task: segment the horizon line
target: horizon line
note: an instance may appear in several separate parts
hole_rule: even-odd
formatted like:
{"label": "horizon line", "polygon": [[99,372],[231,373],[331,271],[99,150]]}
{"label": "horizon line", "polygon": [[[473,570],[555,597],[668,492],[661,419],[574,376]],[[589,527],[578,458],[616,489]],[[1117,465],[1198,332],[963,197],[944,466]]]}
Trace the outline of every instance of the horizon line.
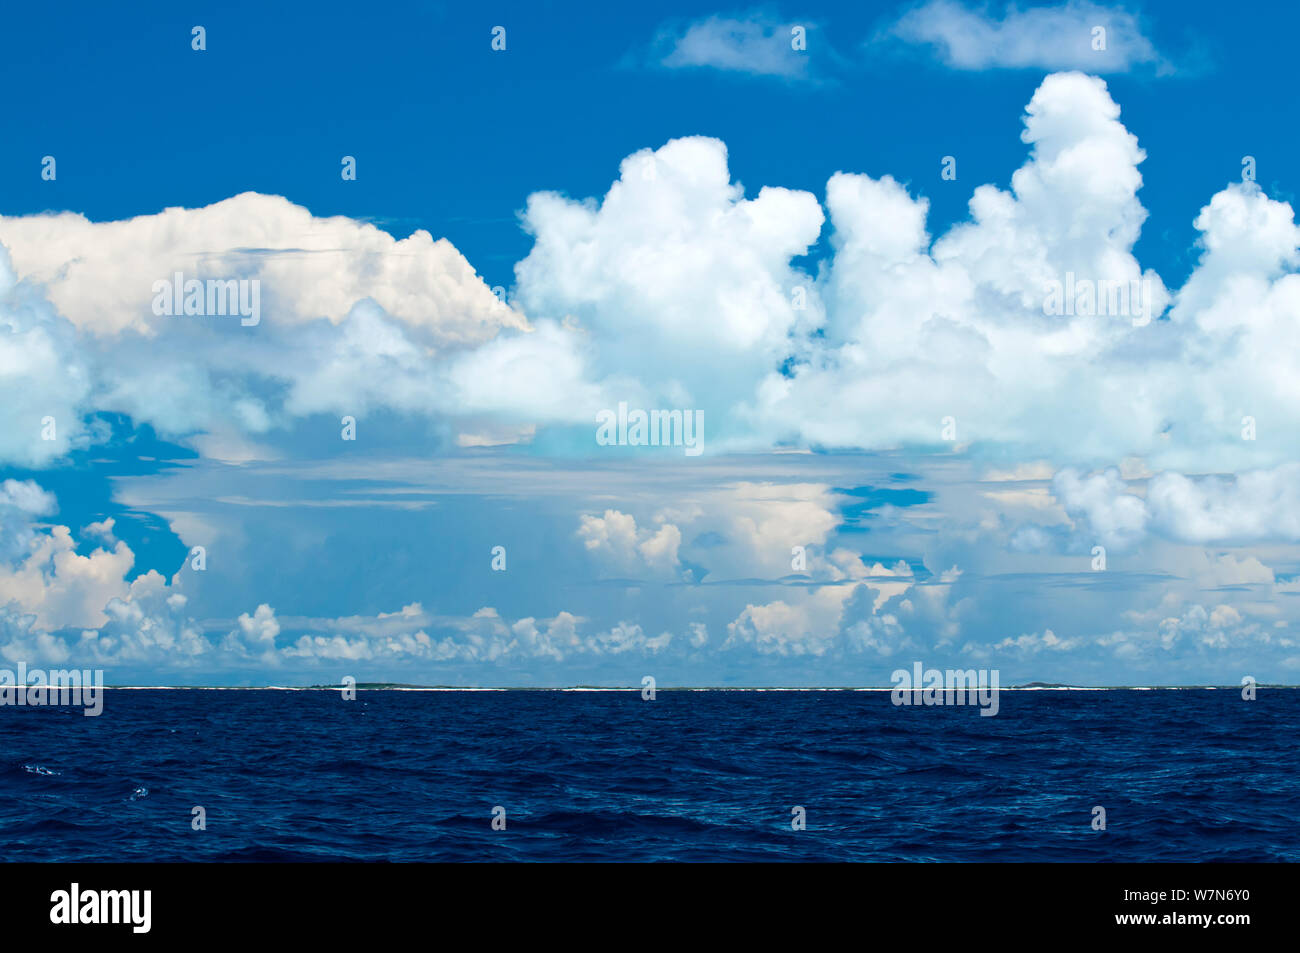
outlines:
{"label": "horizon line", "polygon": [[[586,685],[554,686],[475,686],[430,685],[380,682],[368,683],[359,682],[352,686],[329,685],[104,685],[101,690],[219,690],[242,691],[321,691],[340,692],[349,688],[359,691],[427,691],[460,692],[494,691],[621,692],[641,692],[643,685],[605,686]],[[1018,685],[999,686],[998,691],[1127,691],[1190,690],[1239,690],[1242,685],[1220,685],[1204,683],[1155,685],[1074,685],[1032,682]],[[805,691],[874,691],[891,692],[900,690],[898,686],[790,686],[774,685],[734,686],[656,686],[655,691]],[[1300,685],[1285,683],[1256,683],[1255,689],[1299,689]],[[913,687],[900,689],[909,692],[938,691],[948,692],[956,689]],[[45,689],[53,686],[7,686],[12,688]]]}

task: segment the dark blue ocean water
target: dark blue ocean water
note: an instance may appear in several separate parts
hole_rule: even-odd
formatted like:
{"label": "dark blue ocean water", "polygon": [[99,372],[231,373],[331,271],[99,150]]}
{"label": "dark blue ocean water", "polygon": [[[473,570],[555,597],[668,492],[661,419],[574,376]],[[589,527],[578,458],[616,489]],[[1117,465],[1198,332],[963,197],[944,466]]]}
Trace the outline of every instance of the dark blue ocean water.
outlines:
{"label": "dark blue ocean water", "polygon": [[[1003,692],[996,718],[966,707],[894,707],[882,692],[660,692],[652,702],[637,693],[449,693],[361,691],[353,702],[334,692],[234,691],[109,691],[99,718],[68,708],[0,708],[0,841],[8,860],[723,860],[1268,861],[1300,859],[1300,788],[1295,755],[1300,734],[1300,690],[1262,690],[1252,703],[1233,691]],[[1107,809],[1107,831],[1090,828],[1094,804]],[[191,830],[193,806],[206,808],[207,830]],[[806,809],[807,830],[791,830],[791,809]],[[491,811],[506,807],[506,831],[491,830]]]}

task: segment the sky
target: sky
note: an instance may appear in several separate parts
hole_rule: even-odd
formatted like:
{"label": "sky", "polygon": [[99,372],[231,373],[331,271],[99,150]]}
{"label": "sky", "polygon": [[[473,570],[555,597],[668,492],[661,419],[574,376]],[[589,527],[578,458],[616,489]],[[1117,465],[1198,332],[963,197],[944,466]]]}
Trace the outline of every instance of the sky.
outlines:
{"label": "sky", "polygon": [[[1300,683],[1300,391],[1296,372],[1300,291],[1290,44],[1300,13],[1194,3],[981,5],[929,2],[779,5],[389,4],[371,11],[331,4],[34,6],[7,11],[0,66],[9,97],[0,154],[0,666],[103,668],[108,684],[300,685],[376,681],[468,686],[671,685],[886,685],[899,667],[998,669],[1003,683],[1131,685]],[[673,427],[651,446],[637,419]]]}

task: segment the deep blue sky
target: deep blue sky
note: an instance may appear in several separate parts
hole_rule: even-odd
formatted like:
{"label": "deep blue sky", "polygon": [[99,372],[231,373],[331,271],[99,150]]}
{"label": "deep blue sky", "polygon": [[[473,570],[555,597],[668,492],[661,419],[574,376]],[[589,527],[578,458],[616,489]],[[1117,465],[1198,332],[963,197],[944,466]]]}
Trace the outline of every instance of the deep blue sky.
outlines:
{"label": "deep blue sky", "polygon": [[[113,666],[110,682],[324,683],[342,676],[455,684],[636,684],[651,665],[663,684],[885,684],[897,663],[1003,667],[1005,680],[1135,683],[1294,681],[1299,667],[1300,531],[1295,434],[1292,212],[1234,184],[1249,153],[1265,195],[1291,202],[1299,145],[1293,108],[1295,8],[1145,3],[1141,31],[1172,69],[1142,63],[1105,77],[1110,99],[1068,67],[955,69],[930,50],[869,41],[908,9],[894,2],[719,7],[528,3],[486,6],[259,3],[25,6],[5,13],[0,74],[8,92],[0,150],[0,241],[16,253],[0,272],[0,592],[0,658]],[[972,190],[1038,163],[1020,137],[1027,102],[1054,83],[1052,123],[1095,132],[1112,99],[1147,155],[1137,200],[1106,207],[1084,250],[1101,254],[1139,204],[1147,213],[1135,259],[1178,290],[1199,258],[1193,219],[1217,193],[1223,213],[1214,234],[1243,252],[1204,270],[1181,318],[1146,331],[1081,319],[1053,325],[1015,296],[1021,260],[1058,268],[1063,235],[1133,169],[1122,129],[1080,136],[1103,174],[1045,179],[1064,194],[1086,178],[1083,205],[1039,205],[1016,223],[1013,263],[983,262],[977,235],[943,274],[852,251],[816,280],[828,319],[805,329],[783,292],[816,264],[786,261],[816,204],[805,196],[722,231],[707,198],[659,232],[653,218],[709,156],[676,157],[640,206],[565,245],[564,206],[534,217],[545,243],[509,299],[542,333],[527,335],[474,276],[454,276],[430,254],[408,271],[378,269],[372,231],[318,220],[333,215],[450,240],[490,285],[515,286],[514,266],[534,248],[518,214],[538,191],[603,198],[627,155],[696,134],[725,142],[734,181],[811,192],[823,204],[834,172],[890,175],[930,201],[929,235],[965,219]],[[268,238],[266,320],[254,329],[150,312],[145,290],[171,273],[176,235],[155,220],[85,232],[67,220],[13,218],[67,210],[101,223],[208,205],[251,191],[285,198],[318,216],[285,239]],[[808,25],[811,81],[712,68],[664,68],[656,38],[717,16]],[[631,389],[710,414],[704,456],[600,445],[588,421]],[[224,262],[289,211],[252,196],[234,229],[195,225],[194,245]],[[796,352],[805,356],[792,397],[760,406],[756,444],[722,442],[735,410],[755,405]],[[294,244],[324,234],[366,279],[314,299],[329,280]],[[40,419],[58,408],[68,452],[34,453]],[[743,334],[768,320],[785,349],[769,354]],[[882,241],[907,234],[842,200]],[[762,279],[782,291],[776,303],[744,297]],[[1236,473],[1267,464],[1248,493],[1236,493]],[[340,415],[357,414],[361,439],[340,440]],[[1242,414],[1259,415],[1260,440],[1238,437]],[[483,341],[458,336],[491,305]],[[637,243],[685,248],[663,265]],[[204,573],[187,569],[190,545],[208,548]],[[949,412],[964,435],[934,443]],[[387,314],[356,303],[391,290]],[[357,157],[358,181],[340,179],[342,156]],[[940,179],[942,156],[958,159],[957,182]],[[1098,539],[1110,548],[1109,568],[1090,565]],[[509,549],[508,573],[489,566],[496,545]],[[58,159],[57,181],[40,178],[44,155]],[[495,25],[507,28],[507,51],[490,49]],[[954,274],[988,295],[960,298]],[[192,26],[206,28],[206,51],[191,50]],[[791,562],[794,543],[812,554],[805,570]],[[1065,62],[1054,36],[1042,60]],[[424,282],[452,287],[448,306]],[[829,222],[812,257],[829,249]]]}
{"label": "deep blue sky", "polygon": [[[417,227],[453,241],[492,285],[512,283],[512,267],[531,245],[514,217],[531,191],[553,189],[576,196],[603,195],[624,156],[679,136],[706,133],[728,143],[733,174],[752,193],[765,183],[823,193],[828,176],[838,170],[905,176],[932,201],[931,234],[966,214],[966,201],[977,182],[1005,185],[1026,151],[1018,139],[1021,111],[1044,74],[1035,70],[963,72],[863,49],[861,43],[900,11],[898,3],[819,3],[774,8],[785,19],[821,22],[808,47],[829,83],[797,83],[707,71],[638,68],[659,25],[732,10],[699,3],[624,5],[532,2],[471,5],[396,2],[359,11],[355,5],[232,2],[215,5],[146,2],[127,5],[78,4],[24,5],[9,9],[0,42],[0,76],[8,90],[0,164],[0,213],[70,209],[100,221],[210,203],[248,189],[285,196],[318,214],[373,219],[401,238]],[[1285,199],[1284,169],[1297,144],[1291,69],[1300,13],[1286,5],[1189,3],[1144,5],[1148,36],[1178,67],[1173,76],[1156,78],[1150,71],[1107,77],[1126,124],[1148,152],[1142,201],[1152,214],[1137,253],[1173,282],[1190,268],[1191,220],[1208,196],[1238,176],[1244,149],[1258,157],[1260,185]],[[959,182],[940,182],[939,159],[946,153],[959,157]],[[347,153],[359,159],[358,181],[342,182],[338,162]],[[38,161],[48,153],[59,160],[58,181],[41,181]],[[506,53],[490,50],[490,29],[499,23],[508,29]],[[190,27],[207,27],[208,51],[190,50]]]}

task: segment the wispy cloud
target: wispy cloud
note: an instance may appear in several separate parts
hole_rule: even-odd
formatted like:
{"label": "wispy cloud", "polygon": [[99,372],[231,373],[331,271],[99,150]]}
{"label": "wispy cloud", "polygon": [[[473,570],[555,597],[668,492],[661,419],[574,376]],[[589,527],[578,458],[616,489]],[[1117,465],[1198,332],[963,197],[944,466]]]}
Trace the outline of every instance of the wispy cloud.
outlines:
{"label": "wispy cloud", "polygon": [[904,14],[876,38],[875,43],[902,42],[928,47],[947,67],[963,70],[1016,69],[1076,69],[1094,73],[1120,73],[1147,66],[1159,73],[1173,73],[1173,65],[1159,53],[1145,31],[1140,17],[1120,7],[1108,7],[1081,0],[1072,0],[1064,4],[1023,9],[1008,5],[1000,19],[987,8],[969,8],[953,0],[930,0]]}
{"label": "wispy cloud", "polygon": [[651,46],[650,60],[656,65],[671,69],[701,68],[791,80],[809,80],[815,78],[812,57],[817,51],[813,36],[819,27],[810,20],[785,20],[774,13],[757,11],[732,17],[716,15],[690,22],[667,23],[660,28]]}

